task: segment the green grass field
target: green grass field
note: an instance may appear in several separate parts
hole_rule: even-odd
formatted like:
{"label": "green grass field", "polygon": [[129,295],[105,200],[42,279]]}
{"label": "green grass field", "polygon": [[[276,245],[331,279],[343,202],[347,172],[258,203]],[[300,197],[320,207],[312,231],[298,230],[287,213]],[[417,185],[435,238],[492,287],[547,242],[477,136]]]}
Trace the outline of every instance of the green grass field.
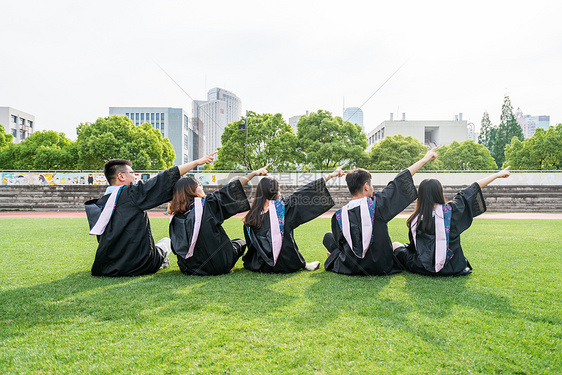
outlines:
{"label": "green grass field", "polygon": [[[171,268],[149,276],[129,278],[93,278],[89,273],[96,249],[95,237],[87,235],[86,219],[0,219],[0,374],[159,373],[251,374],[256,373],[353,374],[389,373],[412,374],[562,374],[562,220],[477,220],[462,238],[465,253],[474,268],[472,276],[457,278],[430,278],[404,272],[390,277],[351,277],[329,273],[322,270],[285,275],[256,274],[243,270],[240,262],[231,274],[215,277],[194,277],[181,274],[174,259]],[[302,253],[308,261],[325,260],[326,252],[321,243],[324,232],[329,229],[329,219],[318,219],[297,229],[296,234]],[[405,219],[395,219],[389,224],[392,240],[406,241]],[[153,219],[153,235],[158,239],[167,235],[167,219]],[[232,238],[242,235],[240,219],[231,219],[224,225]]]}

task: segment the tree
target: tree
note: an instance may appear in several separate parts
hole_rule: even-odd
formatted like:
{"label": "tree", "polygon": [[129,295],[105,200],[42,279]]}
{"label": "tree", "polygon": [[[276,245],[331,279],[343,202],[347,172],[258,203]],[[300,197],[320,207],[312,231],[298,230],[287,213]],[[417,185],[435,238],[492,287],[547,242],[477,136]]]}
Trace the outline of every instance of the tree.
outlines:
{"label": "tree", "polygon": [[0,149],[1,149],[5,147],[12,142],[13,137],[11,134],[7,134],[5,131],[5,129],[0,123]]}
{"label": "tree", "polygon": [[511,144],[507,145],[505,151],[506,165],[510,165],[513,169],[526,170],[557,170],[562,169],[562,124],[558,124],[556,127],[550,126],[548,130],[538,128],[532,137],[521,142],[518,138],[513,138]]}
{"label": "tree", "polygon": [[120,158],[127,159],[131,161],[135,169],[144,170],[157,170],[169,168],[174,165],[175,153],[168,139],[164,139],[159,131],[153,128],[147,122],[135,128],[132,121],[124,116],[115,115],[110,117],[100,118],[94,123],[80,124],[77,129],[78,168],[101,170],[106,162],[111,159]]}
{"label": "tree", "polygon": [[272,169],[281,170],[296,170],[296,164],[302,159],[302,155],[297,150],[297,139],[290,125],[285,122],[281,114],[257,114],[249,111],[248,118],[248,132],[239,129],[245,128],[246,121],[245,117],[238,121],[228,124],[221,137],[222,146],[218,151],[217,159],[213,165],[213,169],[217,170],[248,169],[252,170],[260,168],[267,164],[273,162]]}
{"label": "tree", "polygon": [[494,138],[492,142],[492,147],[490,149],[492,156],[495,160],[498,166],[502,166],[505,160],[505,156],[504,154],[506,145],[510,144],[513,138],[517,137],[521,142],[524,138],[521,127],[517,122],[513,113],[513,109],[508,95],[504,96],[504,101],[502,108],[501,120]]}
{"label": "tree", "polygon": [[33,133],[23,141],[17,144],[11,144],[1,151],[0,163],[4,169],[37,170],[76,169],[76,151],[72,141],[66,137],[64,133],[60,133],[53,131],[38,131]]}
{"label": "tree", "polygon": [[450,145],[441,147],[437,150],[442,169],[447,170],[493,170],[497,168],[497,166],[489,151],[484,145],[475,143],[471,140],[467,140],[460,143],[456,141],[452,142]]}
{"label": "tree", "polygon": [[[385,138],[379,143],[374,145],[369,154],[369,163],[368,168],[372,170],[389,170],[396,171],[404,169],[410,166],[424,156],[429,147],[424,145],[418,140],[410,136],[405,137],[400,134],[393,136],[389,136]],[[431,168],[430,164],[435,168],[435,163],[427,163],[424,167]]]}
{"label": "tree", "polygon": [[298,128],[297,135],[300,147],[305,156],[305,162],[309,168],[316,169],[333,169],[347,161],[349,166],[364,166],[368,161],[367,155],[364,151],[368,145],[366,137],[362,130],[361,126],[353,124],[347,121],[343,121],[341,117],[332,117],[331,112],[320,110],[307,116],[302,116],[297,125]]}
{"label": "tree", "polygon": [[495,138],[495,133],[496,129],[489,119],[489,115],[487,111],[485,111],[482,118],[481,123],[480,133],[478,137],[478,144],[482,144],[490,150],[493,146],[493,141]]}

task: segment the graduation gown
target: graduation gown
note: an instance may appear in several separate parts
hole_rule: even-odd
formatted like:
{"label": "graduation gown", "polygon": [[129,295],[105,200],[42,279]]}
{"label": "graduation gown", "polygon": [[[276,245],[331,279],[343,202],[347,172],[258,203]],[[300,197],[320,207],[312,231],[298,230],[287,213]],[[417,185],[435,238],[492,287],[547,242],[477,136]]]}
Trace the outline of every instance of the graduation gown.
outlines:
{"label": "graduation gown", "polygon": [[[124,187],[117,200],[114,212],[103,234],[98,236],[98,246],[91,272],[93,276],[131,276],[155,273],[159,270],[165,257],[161,250],[155,247],[148,216],[145,210],[154,208],[171,200],[175,183],[180,177],[179,170],[176,166],[160,173],[154,178]],[[111,194],[106,194],[95,203],[103,207]]]}
{"label": "graduation gown", "polygon": [[283,199],[285,209],[283,238],[279,255],[275,264],[273,258],[272,240],[270,224],[269,211],[263,214],[263,222],[260,228],[244,226],[244,233],[248,249],[243,258],[245,268],[252,271],[270,273],[289,273],[297,271],[305,267],[306,263],[294,239],[294,229],[326,212],[333,206],[334,202],[326,186],[324,178],[320,178],[302,187],[288,197]]}
{"label": "graduation gown", "polygon": [[193,236],[195,224],[195,211],[193,202],[185,214],[173,216],[169,229],[173,253],[177,256],[179,268],[183,273],[191,275],[216,275],[229,273],[239,258],[239,249],[235,248],[222,226],[223,222],[235,214],[249,210],[250,206],[240,181],[236,180],[231,182],[217,191],[204,197],[204,202],[199,232],[192,256],[186,259]]}
{"label": "graduation gown", "polygon": [[435,228],[429,233],[422,232],[419,224],[416,233],[416,245],[414,245],[413,237],[410,230],[409,235],[410,243],[396,250],[396,256],[406,269],[412,272],[425,275],[440,276],[448,276],[463,275],[471,273],[472,267],[464,255],[461,245],[460,234],[464,231],[469,228],[474,218],[487,210],[480,186],[476,182],[468,187],[460,191],[449,204],[451,208],[451,219],[449,235],[449,249],[452,250],[453,255],[439,272],[435,272]]}
{"label": "graduation gown", "polygon": [[372,228],[372,238],[363,258],[358,255],[363,253],[362,230],[360,207],[354,207],[348,211],[350,230],[353,248],[351,248],[344,236],[335,214],[332,217],[332,232],[325,235],[324,244],[330,253],[330,255],[325,262],[324,266],[327,271],[350,275],[386,275],[399,272],[403,269],[393,254],[392,242],[389,236],[387,223],[403,210],[417,198],[417,194],[410,171],[406,169],[400,173],[381,191],[374,194],[373,199],[375,207]]}

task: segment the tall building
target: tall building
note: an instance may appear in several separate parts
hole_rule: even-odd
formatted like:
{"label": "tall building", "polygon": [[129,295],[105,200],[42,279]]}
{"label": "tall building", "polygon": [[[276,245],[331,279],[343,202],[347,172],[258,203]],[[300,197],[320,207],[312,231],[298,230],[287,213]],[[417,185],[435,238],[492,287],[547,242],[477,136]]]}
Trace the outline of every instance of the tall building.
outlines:
{"label": "tall building", "polygon": [[193,101],[192,112],[192,123],[197,124],[201,124],[204,129],[205,139],[205,153],[211,153],[221,146],[221,137],[225,128],[229,123],[240,120],[242,112],[241,107],[241,100],[233,93],[217,87],[208,91],[208,97],[206,101],[198,100]]}
{"label": "tall building", "polygon": [[343,119],[344,121],[348,121],[354,124],[360,125],[364,132],[363,117],[363,111],[358,107],[349,107],[344,109],[343,115]]}
{"label": "tall building", "polygon": [[35,122],[35,116],[25,112],[9,107],[0,107],[0,124],[3,125],[4,129],[7,134],[12,134],[14,143],[18,143],[26,139],[31,134],[34,132]]}
{"label": "tall building", "polygon": [[547,130],[550,125],[550,116],[546,115],[535,116],[529,115],[524,115],[521,109],[517,108],[515,115],[517,122],[521,126],[523,133],[525,139],[529,138],[533,136],[537,128],[542,128]]}
{"label": "tall building", "polygon": [[389,136],[400,134],[406,137],[411,136],[417,139],[422,143],[431,147],[439,145],[447,145],[455,141],[461,142],[469,139],[468,138],[467,120],[462,121],[462,114],[457,115],[454,120],[406,121],[405,113],[402,113],[402,120],[394,120],[391,113],[391,119],[383,122],[373,130],[367,134],[369,148]]}
{"label": "tall building", "polygon": [[193,124],[189,121],[188,114],[181,108],[159,107],[109,107],[109,115],[119,115],[128,117],[137,126],[144,123],[149,123],[154,128],[160,131],[164,138],[168,138],[176,154],[175,164],[180,165],[197,159],[203,156],[203,140],[202,129],[197,123]]}

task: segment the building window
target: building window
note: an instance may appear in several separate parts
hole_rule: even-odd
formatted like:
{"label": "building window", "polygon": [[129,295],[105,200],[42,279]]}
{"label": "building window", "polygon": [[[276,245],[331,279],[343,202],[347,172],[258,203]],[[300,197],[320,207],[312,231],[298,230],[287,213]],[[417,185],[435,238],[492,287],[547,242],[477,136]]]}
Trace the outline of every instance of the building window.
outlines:
{"label": "building window", "polygon": [[11,115],[12,121],[13,123],[17,124],[17,116],[13,115]]}
{"label": "building window", "polygon": [[126,113],[126,117],[129,117],[129,113]]}
{"label": "building window", "polygon": [[146,113],[146,120],[148,123],[149,119],[149,113]]}
{"label": "building window", "polygon": [[144,121],[144,113],[141,113],[140,116],[141,121]]}
{"label": "building window", "polygon": [[25,119],[20,117],[21,123],[21,125],[25,125],[26,121]]}
{"label": "building window", "polygon": [[[139,118],[139,113],[135,113],[135,118],[138,122]],[[138,126],[138,123],[137,124]]]}
{"label": "building window", "polygon": [[32,128],[33,126],[33,121],[28,120],[29,127]]}
{"label": "building window", "polygon": [[159,129],[159,123],[156,123],[156,129]]}
{"label": "building window", "polygon": [[164,131],[164,123],[162,123],[161,126],[161,130]]}
{"label": "building window", "polygon": [[161,120],[164,121],[164,113],[161,113]]}
{"label": "building window", "polygon": [[11,132],[15,140],[17,137],[17,130],[15,129],[11,129]]}
{"label": "building window", "polygon": [[156,119],[158,122],[159,119],[159,115],[161,114],[157,113],[156,114]]}
{"label": "building window", "polygon": [[151,113],[151,120],[153,123],[154,119],[154,113]]}

